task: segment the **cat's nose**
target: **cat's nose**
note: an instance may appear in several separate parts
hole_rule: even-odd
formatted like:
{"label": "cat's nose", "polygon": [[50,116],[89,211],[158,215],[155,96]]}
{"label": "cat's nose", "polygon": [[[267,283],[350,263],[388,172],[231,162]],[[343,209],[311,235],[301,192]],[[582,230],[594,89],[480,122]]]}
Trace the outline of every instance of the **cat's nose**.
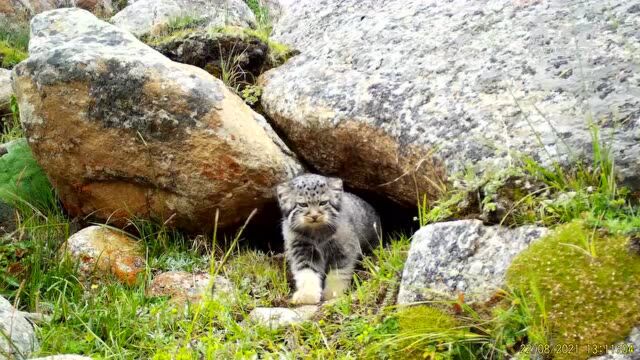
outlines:
{"label": "cat's nose", "polygon": [[318,219],[320,215],[314,214],[315,215],[310,215],[310,217],[313,221],[317,221],[317,219]]}

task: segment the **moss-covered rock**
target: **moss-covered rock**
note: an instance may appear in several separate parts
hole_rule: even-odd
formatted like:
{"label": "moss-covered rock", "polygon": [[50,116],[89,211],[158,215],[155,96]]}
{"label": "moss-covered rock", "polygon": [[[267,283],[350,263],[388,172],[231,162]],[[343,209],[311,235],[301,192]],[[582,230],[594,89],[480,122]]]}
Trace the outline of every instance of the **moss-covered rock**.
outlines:
{"label": "moss-covered rock", "polygon": [[[557,228],[553,234],[533,244],[516,258],[507,272],[507,282],[511,287],[523,289],[533,305],[538,300],[543,299],[546,314],[542,314],[539,305],[534,311],[547,318],[549,327],[549,350],[556,359],[584,359],[604,352],[605,346],[613,344],[624,339],[635,325],[640,324],[640,257],[628,251],[628,237],[613,235],[589,228],[579,220]],[[579,351],[561,351],[570,348],[561,345],[575,346]]]}

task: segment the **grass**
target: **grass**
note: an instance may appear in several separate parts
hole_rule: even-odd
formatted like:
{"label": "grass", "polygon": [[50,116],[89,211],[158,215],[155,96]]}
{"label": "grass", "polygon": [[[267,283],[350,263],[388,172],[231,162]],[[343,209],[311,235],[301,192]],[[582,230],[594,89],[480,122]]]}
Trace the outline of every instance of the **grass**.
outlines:
{"label": "grass", "polygon": [[5,17],[0,19],[0,67],[10,69],[28,56],[29,29],[29,25],[27,21],[12,21]]}

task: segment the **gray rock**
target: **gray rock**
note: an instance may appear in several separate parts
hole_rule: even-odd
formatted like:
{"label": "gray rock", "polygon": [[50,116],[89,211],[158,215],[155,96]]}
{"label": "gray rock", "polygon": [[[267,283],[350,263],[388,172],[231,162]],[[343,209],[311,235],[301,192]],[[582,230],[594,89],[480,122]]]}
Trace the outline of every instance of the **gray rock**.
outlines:
{"label": "gray rock", "polygon": [[[0,69],[0,120],[4,115],[8,115],[10,111],[10,101],[13,91],[11,85],[11,71],[6,69]],[[0,123],[0,130],[2,126]]]}
{"label": "gray rock", "polygon": [[607,140],[612,133],[616,166],[622,179],[635,188],[640,188],[640,63],[640,16],[632,11],[638,1],[556,0],[544,1],[388,0],[304,0],[290,3],[274,30],[274,38],[302,52],[284,65],[264,74],[262,104],[266,112],[281,129],[299,155],[324,174],[344,176],[347,184],[360,189],[382,191],[398,201],[415,205],[417,183],[419,192],[437,196],[440,181],[471,163],[486,171],[508,165],[517,153],[525,153],[548,165],[554,159],[567,164],[571,157],[591,152],[588,118],[600,123]]}
{"label": "gray rock", "polygon": [[231,25],[245,27],[254,27],[256,19],[253,13],[243,0],[138,0],[123,9],[110,19],[112,23],[138,36],[152,32],[156,27],[164,25],[176,18],[187,16],[202,20],[202,27],[214,27]]}
{"label": "gray rock", "polygon": [[108,16],[112,15],[113,7],[111,0],[0,0],[0,16],[5,15],[10,18],[14,18],[18,21],[24,21],[24,18],[29,18],[37,14],[58,8],[75,7],[81,8],[92,12],[99,15]]}
{"label": "gray rock", "polygon": [[402,277],[398,298],[398,304],[407,304],[420,301],[440,299],[452,299],[459,293],[464,293],[467,302],[480,302],[488,300],[503,283],[505,273],[513,258],[523,250],[533,241],[547,234],[547,228],[525,226],[514,229],[498,226],[484,226],[480,220],[461,220],[459,221],[437,223],[425,226],[414,234]]}
{"label": "gray rock", "polygon": [[271,308],[259,307],[252,310],[247,318],[251,321],[261,323],[272,328],[276,328],[304,322],[312,318],[319,308],[317,305],[306,305],[295,308]]}
{"label": "gray rock", "polygon": [[147,291],[147,295],[155,297],[160,296],[169,296],[171,300],[177,303],[194,303],[203,300],[209,291],[211,291],[211,296],[226,296],[231,295],[234,291],[234,286],[228,279],[218,275],[214,278],[212,284],[212,279],[210,273],[190,273],[183,271],[169,271],[155,275]]}
{"label": "gray rock", "polygon": [[34,156],[51,180],[65,207],[72,216],[91,216],[123,227],[132,217],[151,218],[166,221],[168,225],[200,233],[214,228],[213,215],[220,209],[219,228],[232,226],[245,221],[255,208],[262,209],[274,202],[274,186],[291,178],[301,171],[301,165],[262,117],[253,111],[221,82],[202,69],[173,62],[141,42],[128,32],[102,21],[85,11],[76,9],[60,9],[35,16],[31,23],[30,57],[14,68],[13,83],[20,109],[21,121]]}
{"label": "gray rock", "polygon": [[604,355],[596,357],[591,358],[591,360],[640,360],[640,328],[637,327],[633,329],[628,337],[623,341],[612,346],[610,350]]}
{"label": "gray rock", "polygon": [[32,323],[19,311],[14,308],[8,300],[0,296],[0,355],[6,354],[9,359],[27,357],[34,352],[38,351],[39,345]]}

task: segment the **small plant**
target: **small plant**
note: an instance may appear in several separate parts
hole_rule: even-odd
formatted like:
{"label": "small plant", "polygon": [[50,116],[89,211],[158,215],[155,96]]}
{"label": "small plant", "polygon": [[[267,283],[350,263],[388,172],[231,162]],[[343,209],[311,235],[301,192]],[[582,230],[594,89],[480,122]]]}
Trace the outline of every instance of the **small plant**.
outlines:
{"label": "small plant", "polygon": [[0,65],[4,68],[11,68],[28,57],[29,28],[28,22],[24,21],[10,21],[8,18],[4,17],[0,19]]}
{"label": "small plant", "polygon": [[243,88],[241,92],[241,96],[247,104],[252,106],[256,104],[259,101],[262,94],[262,87],[258,85],[249,85]]}
{"label": "small plant", "polygon": [[[220,59],[220,78],[227,87],[237,94],[241,95],[240,90],[242,87],[248,85],[245,79],[248,73],[244,71],[240,65],[240,57],[244,54],[235,54],[235,43],[234,46],[226,58],[222,57]],[[223,52],[221,46],[219,52],[222,56]]]}

